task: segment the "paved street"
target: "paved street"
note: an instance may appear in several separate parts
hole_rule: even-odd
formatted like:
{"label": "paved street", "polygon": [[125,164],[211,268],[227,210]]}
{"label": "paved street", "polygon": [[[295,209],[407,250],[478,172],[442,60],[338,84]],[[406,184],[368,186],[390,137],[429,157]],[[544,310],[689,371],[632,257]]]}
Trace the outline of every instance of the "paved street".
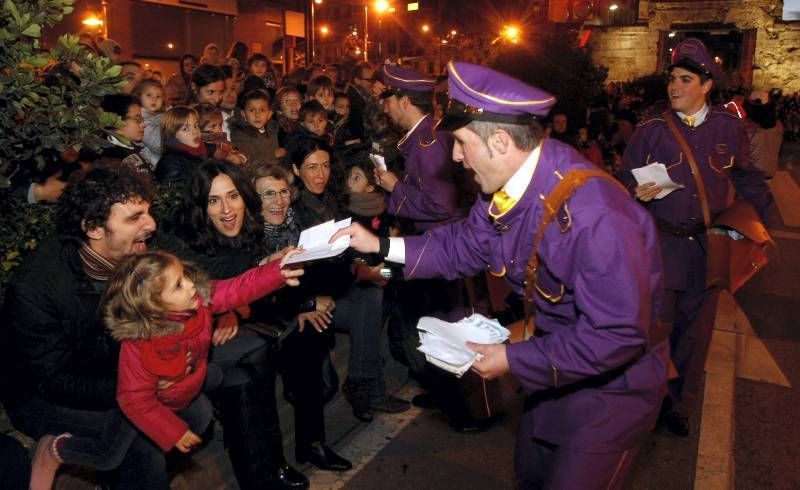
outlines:
{"label": "paved street", "polygon": [[[800,428],[795,415],[800,404],[800,359],[800,313],[800,223],[794,222],[800,200],[800,143],[785,144],[781,169],[776,179],[787,179],[780,184],[772,183],[778,198],[778,219],[771,229],[778,247],[769,265],[734,298],[723,298],[717,320],[715,334],[708,363],[703,411],[692,420],[692,435],[684,440],[654,431],[636,462],[630,489],[799,489]],[[512,394],[505,400],[507,415],[483,433],[464,435],[451,430],[440,412],[414,409],[403,414],[378,417],[370,424],[359,423],[350,412],[349,405],[339,396],[327,405],[328,443],[354,462],[354,470],[343,474],[316,472],[309,466],[299,466],[312,479],[312,488],[379,489],[463,489],[514,488],[512,454],[521,401],[520,395]],[[214,440],[189,458],[179,458],[171,464],[174,489],[212,489],[237,488],[217,429]],[[407,379],[406,371],[394,361],[387,365],[390,388],[407,399],[420,391],[414,382]],[[88,489],[96,480],[92,474],[72,468],[61,474],[56,489]],[[286,403],[281,408],[287,458],[293,458],[292,412]],[[347,345],[347,335],[338,335],[334,362],[344,380]],[[0,420],[3,431],[9,430],[7,421]]]}

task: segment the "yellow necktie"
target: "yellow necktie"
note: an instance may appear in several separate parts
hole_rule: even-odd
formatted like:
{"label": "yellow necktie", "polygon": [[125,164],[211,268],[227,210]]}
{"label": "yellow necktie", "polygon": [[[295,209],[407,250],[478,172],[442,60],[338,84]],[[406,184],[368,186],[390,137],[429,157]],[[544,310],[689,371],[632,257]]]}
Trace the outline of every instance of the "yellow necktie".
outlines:
{"label": "yellow necktie", "polygon": [[694,116],[687,116],[683,121],[690,127],[694,127],[696,121],[696,117]]}
{"label": "yellow necktie", "polygon": [[508,195],[506,192],[501,189],[493,194],[493,202],[497,208],[500,214],[504,214],[514,206],[517,202],[517,200]]}

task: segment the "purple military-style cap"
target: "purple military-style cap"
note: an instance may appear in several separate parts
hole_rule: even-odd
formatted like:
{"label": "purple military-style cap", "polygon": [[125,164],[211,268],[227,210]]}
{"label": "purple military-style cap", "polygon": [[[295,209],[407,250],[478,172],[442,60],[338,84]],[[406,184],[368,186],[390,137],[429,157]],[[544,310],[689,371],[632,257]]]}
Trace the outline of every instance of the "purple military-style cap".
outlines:
{"label": "purple military-style cap", "polygon": [[393,95],[409,95],[414,94],[421,95],[433,93],[436,83],[434,79],[413,71],[392,65],[383,65],[382,70],[382,76],[383,82],[386,88],[380,95],[381,98],[387,98]]}
{"label": "purple military-style cap", "polygon": [[449,102],[443,118],[436,129],[454,131],[475,120],[514,124],[531,124],[537,117],[545,117],[556,101],[555,97],[541,89],[527,84],[510,76],[482,66],[462,62],[452,61],[447,64],[448,76],[448,90]]}
{"label": "purple military-style cap", "polygon": [[688,38],[679,42],[672,52],[670,64],[667,71],[671,71],[675,67],[681,67],[700,75],[705,75],[714,80],[719,80],[721,75],[721,70],[702,41],[695,38]]}

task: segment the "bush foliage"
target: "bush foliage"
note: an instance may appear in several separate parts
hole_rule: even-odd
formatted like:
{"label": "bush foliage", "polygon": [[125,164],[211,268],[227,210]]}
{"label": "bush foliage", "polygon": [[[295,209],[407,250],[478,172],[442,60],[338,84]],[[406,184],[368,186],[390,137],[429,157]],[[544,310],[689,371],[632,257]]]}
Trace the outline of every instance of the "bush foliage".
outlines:
{"label": "bush foliage", "polygon": [[45,165],[45,155],[71,147],[77,149],[86,147],[97,150],[106,145],[104,134],[123,123],[117,115],[104,113],[98,105],[104,95],[118,92],[121,68],[104,57],[92,53],[80,45],[77,36],[63,35],[51,51],[45,53],[40,50],[41,29],[54,25],[72,12],[74,0],[36,0],[22,1],[4,0],[0,14],[0,188],[9,187],[9,177],[25,165],[35,165],[41,168]]}

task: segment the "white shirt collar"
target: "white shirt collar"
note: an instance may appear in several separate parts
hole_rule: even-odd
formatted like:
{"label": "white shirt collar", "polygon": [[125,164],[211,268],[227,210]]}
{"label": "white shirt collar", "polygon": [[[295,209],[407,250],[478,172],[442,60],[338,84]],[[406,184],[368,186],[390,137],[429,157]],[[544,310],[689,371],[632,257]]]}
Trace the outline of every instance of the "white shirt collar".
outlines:
{"label": "white shirt collar", "polygon": [[532,179],[534,173],[537,166],[542,144],[540,143],[531,153],[522,165],[512,176],[503,187],[503,191],[516,201],[520,200]]}
{"label": "white shirt collar", "polygon": [[706,118],[708,114],[710,109],[708,105],[704,104],[703,106],[697,113],[688,115],[684,113],[676,111],[677,114],[682,121],[688,117],[695,117],[694,127],[698,126],[703,123]]}

